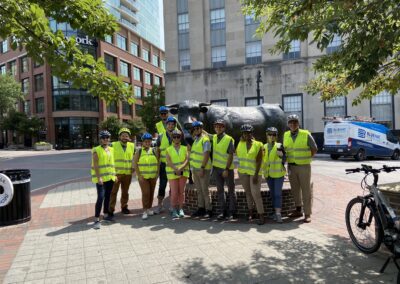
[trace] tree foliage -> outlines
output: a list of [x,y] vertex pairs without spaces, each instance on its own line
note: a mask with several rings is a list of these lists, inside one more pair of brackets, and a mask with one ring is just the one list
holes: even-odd
[[15,80],[14,76],[7,74],[2,74],[4,75],[0,75],[0,121],[4,115],[8,113],[9,110],[13,109],[18,101],[23,99],[23,95],[21,91],[21,85],[17,82]]
[[369,99],[384,90],[396,95],[400,87],[400,6],[398,0],[372,0],[368,1],[332,0],[328,1],[324,0],[242,0],[244,14],[253,15],[262,22],[257,31],[260,34],[271,32],[278,38],[276,45],[270,50],[272,53],[288,51],[292,40],[299,40],[304,41],[309,39],[323,52],[336,35],[340,36],[343,40],[341,48],[336,52],[322,56],[313,66],[317,74],[315,78],[309,81],[305,89],[309,93],[314,95],[320,94],[322,100],[329,100],[339,96],[347,95],[350,91],[360,87],[361,91],[352,104],[358,104],[364,99]]
[[52,73],[63,80],[72,82],[74,87],[87,89],[92,95],[96,95],[108,101],[117,100],[125,100],[133,103],[132,90],[123,84],[122,80],[111,74],[106,70],[103,59],[95,60],[92,55],[84,53],[76,43],[75,37],[67,37],[59,30],[53,32],[49,25],[49,19],[53,19],[60,23],[68,23],[73,29],[82,31],[90,37],[104,39],[105,35],[111,35],[119,28],[114,17],[105,9],[101,0],[73,0],[53,1],[31,0],[1,0],[0,5],[0,38],[10,38],[12,49],[24,48],[29,56],[39,63],[48,62],[52,68]]
[[136,118],[134,119],[129,120],[125,122],[124,123],[125,127],[127,127],[131,132],[131,136],[137,136],[145,132],[145,127],[141,119],[140,118]]
[[165,104],[165,88],[162,86],[153,86],[149,93],[143,99],[143,107],[139,112],[139,116],[141,117],[144,124],[148,132],[152,134],[157,132],[156,127],[156,123],[160,120],[159,115],[159,107]]
[[108,130],[111,134],[111,139],[114,141],[118,140],[118,133],[119,129],[123,127],[123,125],[121,121],[115,116],[106,117],[108,118],[101,122],[100,122],[99,126],[100,130]]
[[28,117],[25,113],[16,111],[17,110],[11,110],[6,117],[2,120],[1,124],[1,128],[5,130],[15,131],[21,135],[27,135],[37,137],[39,133],[39,131],[43,129],[44,125],[43,120],[37,117]]

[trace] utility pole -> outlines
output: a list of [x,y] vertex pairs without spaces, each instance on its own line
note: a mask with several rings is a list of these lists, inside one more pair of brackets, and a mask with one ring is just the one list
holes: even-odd
[[257,72],[257,77],[256,81],[257,85],[257,105],[260,105],[261,101],[260,103],[261,99],[260,94],[260,89],[259,85],[262,81],[261,76],[261,72],[259,69]]

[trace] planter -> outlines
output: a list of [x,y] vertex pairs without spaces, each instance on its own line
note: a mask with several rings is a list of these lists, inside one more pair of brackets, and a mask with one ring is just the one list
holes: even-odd
[[53,146],[50,144],[46,144],[48,145],[34,145],[34,149],[37,151],[48,151],[53,149]]

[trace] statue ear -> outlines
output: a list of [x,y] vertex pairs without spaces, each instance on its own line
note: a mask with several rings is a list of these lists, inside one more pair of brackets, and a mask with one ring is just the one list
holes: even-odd
[[174,115],[178,114],[178,108],[169,108],[169,112]]
[[201,106],[200,109],[200,113],[206,113],[208,110],[208,106]]

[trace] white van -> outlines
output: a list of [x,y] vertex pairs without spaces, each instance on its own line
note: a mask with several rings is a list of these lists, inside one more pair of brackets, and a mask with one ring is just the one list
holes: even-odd
[[333,121],[326,124],[324,131],[324,141],[323,152],[330,154],[331,158],[335,160],[342,156],[352,156],[359,161],[363,160],[367,157],[390,157],[394,160],[399,160],[400,150],[399,139],[387,127],[383,125],[371,122],[349,121]]

